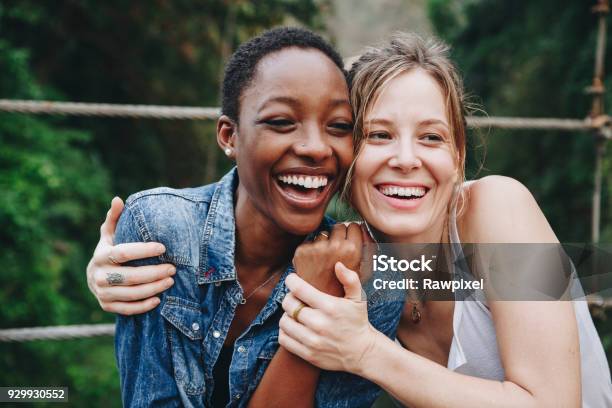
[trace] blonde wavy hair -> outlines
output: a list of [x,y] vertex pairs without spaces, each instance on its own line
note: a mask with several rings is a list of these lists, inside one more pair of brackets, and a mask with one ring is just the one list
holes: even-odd
[[453,142],[451,146],[455,160],[458,174],[456,190],[459,194],[454,194],[449,206],[449,211],[456,203],[462,193],[461,185],[465,179],[466,139],[466,103],[462,79],[457,69],[448,56],[450,47],[439,40],[432,38],[425,39],[416,34],[399,32],[393,35],[389,43],[381,47],[369,47],[351,67],[348,77],[350,89],[350,97],[355,123],[353,137],[355,157],[347,173],[346,182],[341,195],[344,200],[350,202],[350,189],[355,163],[364,146],[367,137],[364,133],[364,119],[371,110],[385,88],[391,80],[403,73],[419,68],[429,74],[439,85],[445,98],[446,112]]

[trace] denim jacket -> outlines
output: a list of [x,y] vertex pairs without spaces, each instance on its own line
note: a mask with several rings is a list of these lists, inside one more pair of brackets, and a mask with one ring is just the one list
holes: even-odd
[[[161,304],[147,313],[134,316],[118,316],[116,327],[116,355],[120,376],[123,404],[130,407],[160,406],[210,407],[213,388],[213,368],[225,339],[242,295],[234,266],[235,228],[233,195],[238,182],[237,170],[233,169],[217,183],[197,188],[184,189],[156,188],[129,196],[117,227],[115,243],[156,241],[163,243],[167,250],[162,256],[135,262],[131,265],[170,263],[176,265],[175,284],[161,295]],[[283,279],[294,270],[288,267],[263,308],[245,332],[235,340],[229,376],[230,394],[229,407],[245,407],[278,348],[278,322],[283,313],[281,303],[287,291]],[[370,406],[378,395],[378,387],[366,380],[348,373],[322,371],[316,393],[316,405],[323,407],[351,407]],[[394,336],[402,308],[402,301],[368,303],[371,324],[388,336]],[[334,222],[326,217],[320,228],[327,228]]]

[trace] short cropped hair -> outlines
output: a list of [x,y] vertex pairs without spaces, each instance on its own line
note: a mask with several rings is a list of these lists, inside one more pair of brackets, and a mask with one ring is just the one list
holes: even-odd
[[231,57],[226,66],[222,87],[222,103],[221,112],[237,123],[240,109],[240,98],[245,89],[249,86],[254,76],[256,67],[259,61],[267,55],[289,47],[295,47],[318,50],[328,57],[341,71],[346,76],[342,59],[336,50],[325,40],[320,36],[307,29],[292,27],[280,27],[271,29],[252,39],[240,45]]

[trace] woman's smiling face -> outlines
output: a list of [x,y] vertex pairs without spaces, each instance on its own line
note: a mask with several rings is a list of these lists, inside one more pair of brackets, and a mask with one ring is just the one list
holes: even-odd
[[353,157],[352,142],[352,112],[349,104],[348,89],[344,75],[328,57],[318,50],[289,47],[266,56],[257,64],[255,76],[240,98],[239,125],[235,145],[236,158],[241,186],[245,189],[253,206],[282,229],[296,235],[304,235],[316,229],[322,220],[327,204],[340,184]]
[[388,82],[371,108],[365,115],[363,132],[365,140],[354,167],[351,196],[353,204],[367,222],[383,234],[388,240],[396,242],[439,242],[448,206],[458,177],[457,162],[452,149],[453,139],[446,112],[445,98],[439,85],[428,73],[418,67],[400,74]]

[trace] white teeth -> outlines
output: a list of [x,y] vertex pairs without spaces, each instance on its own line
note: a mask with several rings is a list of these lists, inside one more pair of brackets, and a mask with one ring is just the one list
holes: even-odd
[[421,197],[425,195],[426,191],[425,187],[408,187],[388,186],[380,187],[380,191],[385,195],[390,196],[415,197]]
[[277,178],[281,181],[288,184],[298,185],[307,188],[317,188],[322,187],[327,185],[328,181],[327,176],[323,176],[289,175],[279,175]]

